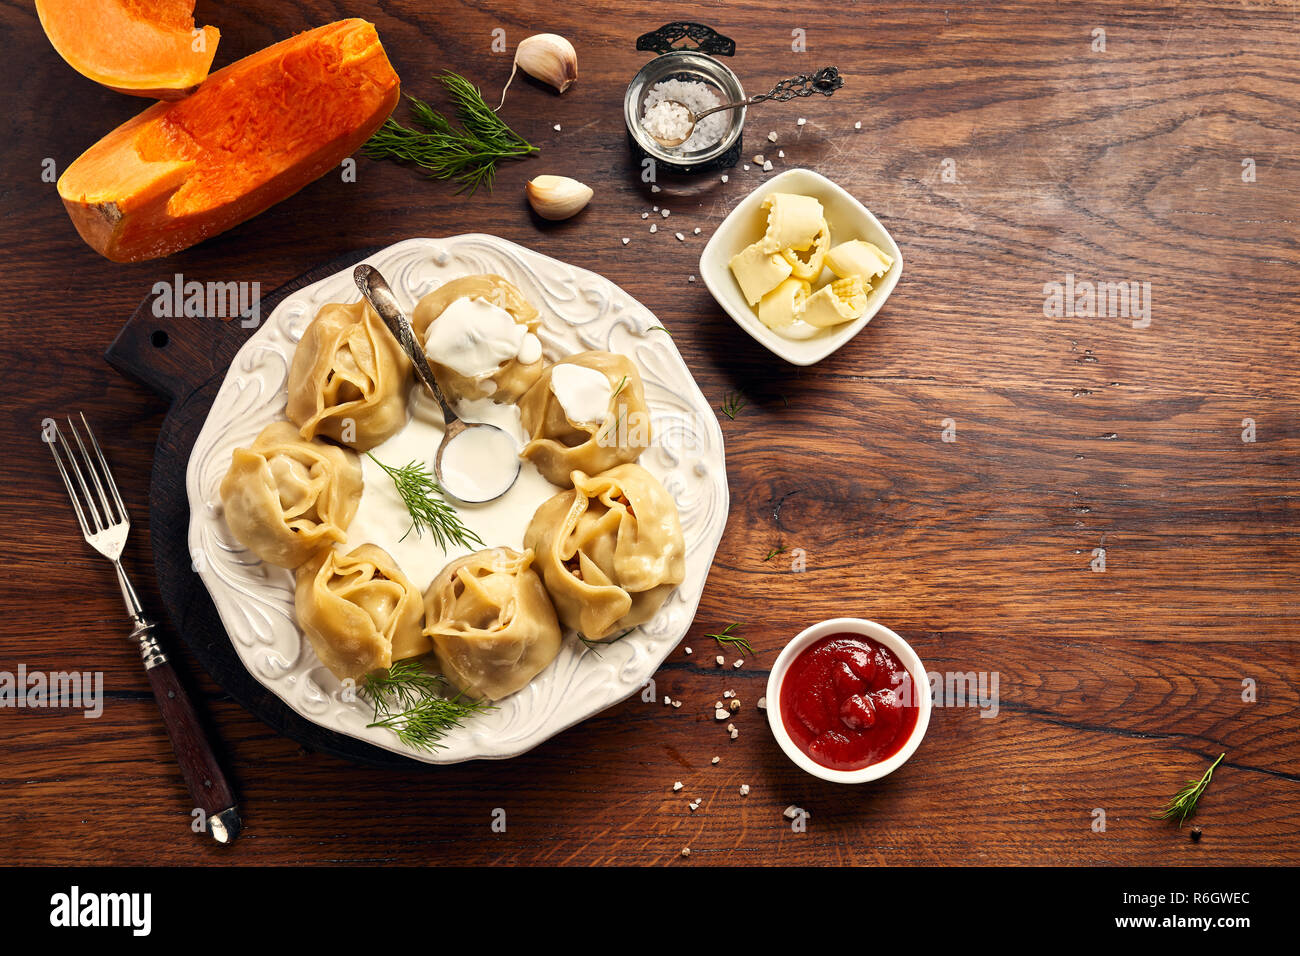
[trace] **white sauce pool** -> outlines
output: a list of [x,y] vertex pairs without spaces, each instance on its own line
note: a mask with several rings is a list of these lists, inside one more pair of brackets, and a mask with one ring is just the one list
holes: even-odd
[[[389,553],[416,588],[423,592],[448,561],[479,549],[454,546],[444,552],[428,534],[407,533],[412,520],[388,475],[365,454],[361,456],[365,486],[358,511],[348,530],[347,551],[363,543],[374,543]],[[524,532],[538,506],[562,489],[543,478],[532,464],[524,461],[517,480],[511,489],[495,501],[474,505],[452,502],[466,526],[481,537],[485,547],[506,546],[522,551]],[[422,385],[416,385],[409,394],[409,421],[397,434],[370,452],[388,466],[399,467],[413,460],[421,462],[432,472],[433,458],[443,434],[441,411]],[[484,400],[458,403],[456,411],[468,421],[482,421],[503,428],[522,447],[524,437],[517,407]]]

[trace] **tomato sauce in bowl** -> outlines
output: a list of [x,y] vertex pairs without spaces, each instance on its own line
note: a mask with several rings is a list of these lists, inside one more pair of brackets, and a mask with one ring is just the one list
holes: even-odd
[[[779,708],[782,725],[795,746],[820,766],[835,771],[857,771],[891,759],[907,745],[916,729],[921,709],[915,679],[891,649],[863,633],[836,630],[806,646],[791,660],[779,687]],[[928,699],[928,683],[920,691]]]

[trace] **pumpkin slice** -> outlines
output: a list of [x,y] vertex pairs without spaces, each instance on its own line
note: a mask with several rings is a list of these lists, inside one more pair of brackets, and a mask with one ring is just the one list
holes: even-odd
[[36,9],[46,35],[58,53],[79,73],[111,89],[134,95],[170,100],[185,97],[206,78],[221,34],[212,26],[196,29],[193,17],[194,0],[36,0]]
[[69,166],[58,181],[59,194],[80,235],[94,249],[113,261],[134,262],[172,254],[247,220],[334,169],[372,135],[396,105],[400,85],[371,23],[351,18],[308,31],[267,48],[212,74],[192,96],[176,102],[156,104],[104,137]]

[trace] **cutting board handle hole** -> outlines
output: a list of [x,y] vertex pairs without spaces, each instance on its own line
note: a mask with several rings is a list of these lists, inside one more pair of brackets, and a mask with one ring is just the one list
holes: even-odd
[[151,334],[150,339],[153,346],[157,348],[163,348],[167,346],[169,342],[169,337],[167,332],[163,330],[156,330]]

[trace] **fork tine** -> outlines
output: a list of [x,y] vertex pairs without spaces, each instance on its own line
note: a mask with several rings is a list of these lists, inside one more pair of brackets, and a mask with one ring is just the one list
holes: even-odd
[[[99,476],[99,471],[82,441],[80,433],[70,416],[68,422],[86,467],[92,479],[99,496],[103,509],[103,514],[106,527],[118,523],[120,519],[114,512]],[[100,454],[100,461],[102,466],[104,460]]]
[[48,443],[60,474],[63,480],[84,536],[88,537],[92,534],[67,469],[61,457],[58,452],[55,439],[61,439],[56,422],[55,424],[55,438],[50,439]]
[[95,531],[103,531],[105,526],[100,520],[99,513],[95,506],[94,500],[76,456],[60,430],[58,434],[62,445],[72,467],[72,471],[76,476],[79,485],[84,493],[84,503],[86,509],[92,517]]
[[125,506],[105,457],[89,425],[83,412],[79,414],[85,427],[89,439],[97,456],[105,478],[122,519],[127,520],[128,516]]

